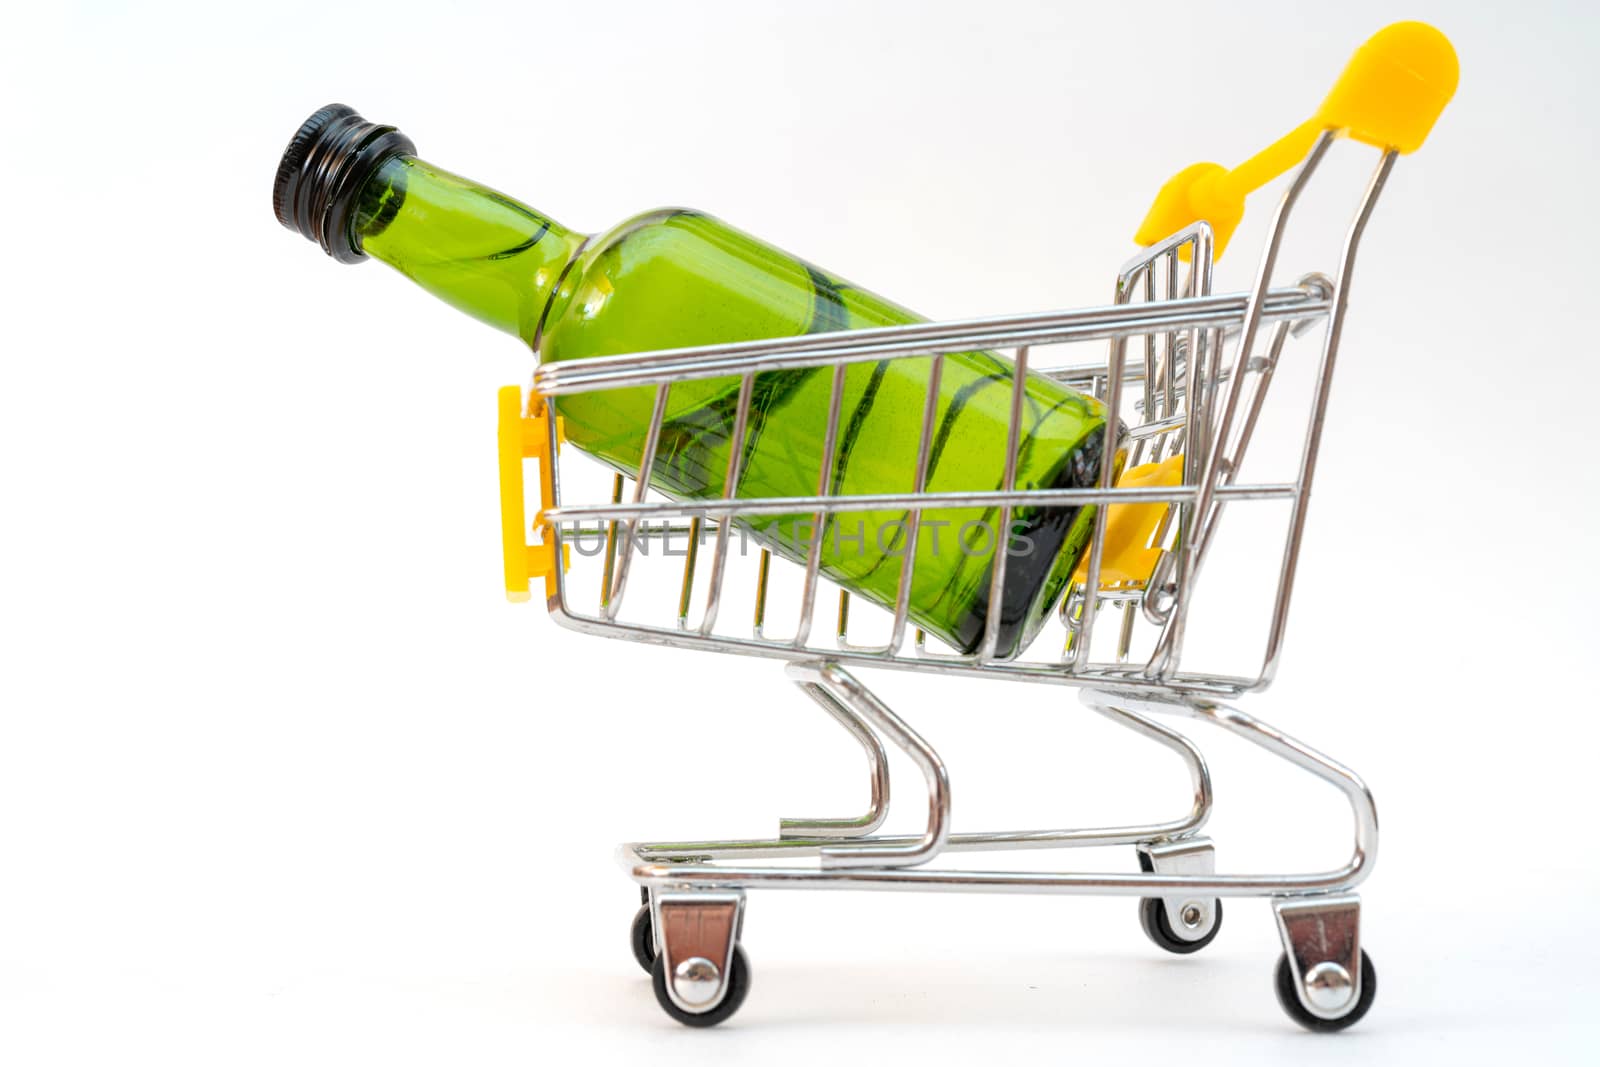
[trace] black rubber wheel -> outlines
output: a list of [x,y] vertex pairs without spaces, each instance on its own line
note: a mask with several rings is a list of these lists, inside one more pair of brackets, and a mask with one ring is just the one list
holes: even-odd
[[1313,1015],[1304,1007],[1296,993],[1293,970],[1286,954],[1281,955],[1277,966],[1275,988],[1278,1000],[1286,1013],[1301,1026],[1313,1032],[1335,1032],[1353,1025],[1366,1015],[1375,997],[1377,985],[1375,969],[1369,955],[1362,949],[1361,956],[1361,992],[1357,1001],[1345,1015],[1335,1019],[1324,1019]]
[[646,974],[651,974],[656,955],[652,916],[650,907],[646,905],[638,910],[632,923],[630,938],[632,952],[635,959]]
[[[1159,947],[1174,954],[1191,954],[1209,945],[1218,935],[1222,926],[1223,910],[1220,899],[1213,899],[1215,919],[1210,930],[1204,937],[1197,939],[1186,939],[1179,936],[1173,929],[1167,916],[1163,900],[1159,898],[1141,898],[1139,902],[1140,924],[1148,938]],[[1147,855],[1139,851],[1138,856],[1141,870],[1147,873],[1153,873],[1153,867]]]
[[711,1027],[723,1022],[734,1014],[742,1004],[747,994],[750,982],[750,969],[742,946],[735,945],[726,994],[714,1009],[701,1013],[685,1012],[672,1002],[668,993],[664,958],[657,957],[651,966],[652,983],[656,998],[665,1012],[678,1022],[691,1027]]
[[1171,927],[1163,900],[1159,898],[1141,898],[1139,905],[1141,926],[1151,941],[1164,950],[1176,954],[1191,954],[1207,946],[1217,937],[1222,925],[1223,912],[1220,900],[1213,900],[1215,919],[1209,932],[1203,937],[1191,940],[1180,937]]

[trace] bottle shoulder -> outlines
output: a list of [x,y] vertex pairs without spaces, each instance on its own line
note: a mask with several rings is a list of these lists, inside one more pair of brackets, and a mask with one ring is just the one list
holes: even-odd
[[669,207],[643,212],[589,238],[573,257],[548,308],[538,342],[540,358],[555,360],[803,332],[811,309],[812,285],[806,264],[709,214],[689,208]]
[[610,260],[613,267],[618,266],[614,261],[625,254],[633,262],[665,257],[687,259],[706,254],[718,254],[751,264],[787,264],[794,270],[803,271],[805,266],[780,250],[706,212],[691,208],[674,206],[654,209],[639,213],[588,239],[578,253],[576,271],[584,272]]
[[628,217],[611,227],[590,237],[585,245],[584,253],[588,254],[613,247],[638,235],[673,227],[685,219],[712,218],[703,212],[683,206],[666,206],[643,211]]

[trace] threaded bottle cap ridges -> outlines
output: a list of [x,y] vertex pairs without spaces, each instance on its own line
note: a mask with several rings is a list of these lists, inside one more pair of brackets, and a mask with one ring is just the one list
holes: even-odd
[[316,243],[338,262],[355,263],[367,258],[353,235],[351,224],[355,199],[368,177],[381,163],[398,154],[415,155],[415,144],[394,127],[368,122],[350,107],[331,103],[312,114],[301,126],[284,151],[274,180],[273,209],[280,223]]

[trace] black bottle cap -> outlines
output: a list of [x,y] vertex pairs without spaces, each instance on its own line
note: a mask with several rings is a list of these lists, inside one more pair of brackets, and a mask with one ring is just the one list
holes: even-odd
[[386,160],[398,154],[415,155],[415,144],[394,127],[369,122],[343,104],[330,104],[313,113],[302,125],[286,147],[276,173],[273,198],[274,211],[280,223],[318,244],[338,262],[355,263],[367,258],[352,234],[353,209],[356,197],[370,174]]

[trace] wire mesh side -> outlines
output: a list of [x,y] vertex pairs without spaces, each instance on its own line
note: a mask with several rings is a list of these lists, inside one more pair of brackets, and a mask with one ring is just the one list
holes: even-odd
[[[874,329],[594,359],[541,367],[534,385],[558,412],[563,398],[606,389],[652,387],[655,399],[638,478],[616,474],[599,503],[587,503],[558,489],[556,506],[544,515],[562,539],[574,530],[604,531],[605,552],[598,609],[584,610],[563,574],[550,608],[567,626],[634,639],[791,659],[808,656],[948,673],[995,673],[1070,684],[1090,682],[1234,692],[1268,683],[1278,661],[1332,368],[1357,241],[1394,156],[1384,155],[1351,229],[1336,281],[1313,275],[1288,288],[1271,286],[1285,223],[1333,138],[1325,134],[1294,178],[1275,217],[1251,290],[1242,294],[1212,294],[1212,231],[1202,222],[1145,251],[1120,271],[1113,304],[1103,308]],[[1006,531],[1017,508],[1093,507],[1093,524],[1080,571],[1060,601],[1057,652],[1025,659],[999,647],[997,624],[1009,553],[997,550],[984,592],[989,610],[973,652],[936,647],[911,618],[910,602],[925,514],[936,509],[993,508]],[[1225,511],[1245,501],[1286,500],[1291,510],[1260,670],[1206,673],[1185,665],[1185,635],[1199,575]],[[893,597],[867,609],[888,628],[877,641],[857,638],[863,601],[825,573],[821,535],[795,553],[759,542],[748,614],[726,618],[733,537],[761,519],[803,515],[815,532],[845,514],[885,509],[905,514],[905,548]],[[861,494],[832,493],[847,369],[858,362],[926,359],[929,377],[912,475],[904,491]],[[944,361],[951,354],[1001,348],[1014,353],[1006,461],[997,489],[928,492],[929,453]],[[828,373],[830,392],[814,496],[740,496],[740,466],[754,382],[764,372],[802,369]],[[1019,488],[1016,483],[1024,381],[1034,371],[1099,399],[1127,425],[1123,449],[1104,448],[1093,486],[1073,489]],[[652,498],[651,471],[672,387],[709,378],[739,380],[732,439],[719,498],[684,501]],[[1238,478],[1290,339],[1317,322],[1326,322],[1304,444],[1292,479],[1247,484]],[[686,536],[689,548],[674,577],[676,598],[667,623],[623,615],[638,533],[645,523]],[[1111,509],[1138,504],[1167,505],[1148,545],[1157,555],[1148,577],[1102,581]],[[1117,487],[1122,470],[1172,461],[1183,456],[1180,485]],[[1035,360],[1040,349],[1103,339],[1110,350],[1102,360],[1060,365]],[[798,582],[797,615],[791,633],[774,633],[773,602]],[[836,591],[835,626],[816,626],[819,603],[830,586]],[[699,553],[708,533],[715,535],[709,569]],[[700,587],[704,606],[697,622],[689,606]],[[735,618],[748,618],[748,633],[733,632]]]

